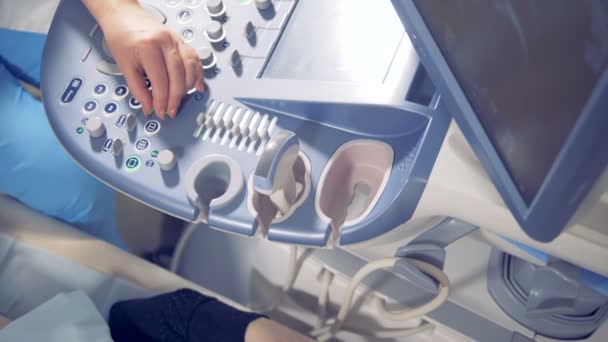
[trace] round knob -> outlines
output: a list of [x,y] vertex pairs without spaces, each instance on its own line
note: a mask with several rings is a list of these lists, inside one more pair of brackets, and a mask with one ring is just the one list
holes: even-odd
[[217,21],[213,21],[207,26],[206,31],[208,37],[211,42],[217,42],[224,38],[224,33],[222,25],[218,22]]
[[272,1],[270,0],[255,0],[256,7],[260,10],[266,10],[272,6]]
[[198,50],[198,54],[204,69],[208,69],[214,66],[215,64],[215,57],[213,53],[210,48],[204,47]]
[[224,5],[222,0],[207,0],[207,7],[209,12],[212,16],[215,15],[219,15],[223,13],[224,9]]
[[106,130],[104,125],[102,121],[97,117],[93,117],[86,122],[86,126],[89,133],[91,137],[97,138],[102,136],[105,134]]
[[172,151],[168,150],[162,150],[158,155],[157,159],[161,170],[168,171],[172,170],[176,165],[176,157],[174,153]]

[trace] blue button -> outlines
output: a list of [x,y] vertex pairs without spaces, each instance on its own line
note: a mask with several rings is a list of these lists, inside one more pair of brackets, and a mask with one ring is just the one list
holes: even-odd
[[86,113],[90,113],[96,110],[98,105],[96,101],[92,100],[88,101],[87,101],[83,107],[84,112]]
[[114,95],[119,98],[121,98],[125,97],[128,93],[129,92],[128,88],[124,85],[118,85],[114,90]]
[[102,95],[106,92],[108,88],[106,84],[100,83],[101,84],[97,84],[94,88],[94,93],[97,95]]
[[103,150],[104,152],[108,152],[110,150],[113,143],[113,140],[111,139],[107,139],[104,144],[103,146]]
[[150,141],[147,139],[143,138],[138,140],[137,141],[135,145],[138,151],[142,151],[146,150],[149,146],[150,145]]
[[130,108],[137,109],[141,108],[141,105],[139,101],[137,101],[137,99],[133,97],[131,97],[129,101]]
[[61,101],[66,104],[72,102],[75,97],[80,89],[83,83],[83,80],[79,78],[76,78],[72,79],[67,87],[61,97]]
[[124,126],[126,119],[127,115],[124,114],[120,116],[115,125],[117,126],[115,127],[122,128]]
[[106,104],[104,108],[105,113],[107,114],[111,114],[115,113],[118,109],[118,105],[116,103],[112,102],[111,102],[107,104]]
[[154,162],[153,160],[149,160],[146,162],[146,166],[149,167],[153,167],[155,163]]
[[131,156],[125,161],[125,165],[127,169],[128,172],[133,172],[137,170],[139,168],[140,164],[140,159],[136,156]]
[[146,123],[144,127],[145,131],[150,134],[154,134],[158,132],[160,128],[160,124],[159,122],[155,120],[151,120]]

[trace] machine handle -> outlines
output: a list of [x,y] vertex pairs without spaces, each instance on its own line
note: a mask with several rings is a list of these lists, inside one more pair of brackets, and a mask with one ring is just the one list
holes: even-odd
[[270,138],[265,147],[256,166],[253,177],[253,181],[254,191],[264,195],[268,195],[271,200],[282,213],[287,212],[296,199],[297,194],[295,178],[293,168],[299,153],[300,149],[298,138],[292,131],[280,130]]

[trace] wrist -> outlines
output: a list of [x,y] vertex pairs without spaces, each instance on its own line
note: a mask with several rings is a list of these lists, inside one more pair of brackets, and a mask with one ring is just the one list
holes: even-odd
[[105,0],[101,1],[97,0],[83,0],[83,2],[102,29],[110,25],[113,17],[114,18],[118,15],[130,9],[142,9],[142,8],[137,0]]

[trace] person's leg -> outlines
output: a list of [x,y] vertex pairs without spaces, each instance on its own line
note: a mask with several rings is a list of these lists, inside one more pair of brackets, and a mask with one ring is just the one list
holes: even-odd
[[125,247],[116,230],[115,215],[115,192],[82,170],[67,154],[56,139],[47,121],[42,104],[25,91],[17,78],[0,62],[0,193],[7,194],[34,209],[75,226],[97,237],[120,247]]
[[40,68],[46,37],[46,35],[28,32],[16,31],[8,29],[0,28],[0,62],[16,77],[36,87],[40,86]]
[[267,342],[282,341],[304,342],[312,340],[260,314],[238,310],[214,298],[206,296],[189,289],[182,289],[174,292],[159,295],[149,298],[129,300],[116,303],[111,307],[108,322],[112,337],[117,342],[144,341],[148,342],[173,341],[193,342],[214,341],[242,341],[246,342],[263,341]]

